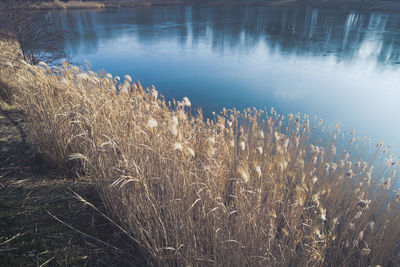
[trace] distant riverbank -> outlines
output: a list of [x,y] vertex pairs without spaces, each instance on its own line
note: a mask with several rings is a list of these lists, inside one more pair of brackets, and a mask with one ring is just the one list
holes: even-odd
[[170,0],[166,1],[154,0],[135,1],[129,0],[123,0],[121,1],[87,1],[83,2],[77,1],[72,1],[64,2],[60,1],[36,3],[32,6],[36,9],[81,9],[120,8],[146,6],[148,7],[155,6],[187,5],[206,6],[258,6],[281,7],[302,7],[325,8],[330,8],[348,10],[366,10],[375,11],[396,12],[400,12],[400,2],[390,1],[351,1],[353,0],[335,1],[307,0],[267,0],[263,1],[257,0],[245,1],[247,0],[233,1],[227,0],[200,2],[191,0],[187,1],[183,0]]
[[37,9],[94,9],[105,8],[107,5],[100,1],[87,1],[83,2],[79,1],[70,1],[66,2],[58,1],[54,1],[50,2],[42,2],[34,3],[32,4],[32,8]]
[[389,11],[400,12],[400,2],[390,1],[354,1],[350,0],[338,1],[332,1],[310,0],[278,0],[276,1],[241,1],[232,3],[229,1],[223,1],[215,2],[215,5],[227,5],[250,6],[259,6],[282,7],[302,7],[323,8],[327,8],[347,10],[360,10],[383,11]]

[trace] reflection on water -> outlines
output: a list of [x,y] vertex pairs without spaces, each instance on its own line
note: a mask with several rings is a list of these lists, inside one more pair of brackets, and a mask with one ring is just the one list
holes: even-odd
[[81,63],[87,58],[96,70],[103,68],[110,72],[122,75],[129,73],[146,85],[154,84],[167,98],[181,98],[187,95],[197,107],[201,106],[206,114],[227,107],[243,108],[248,106],[265,107],[273,106],[280,112],[317,114],[331,124],[338,120],[347,128],[355,128],[374,138],[381,137],[389,143],[400,144],[400,105],[400,61],[400,15],[373,13],[362,13],[315,9],[263,8],[219,8],[164,7],[160,8],[142,8],[119,10],[53,12],[50,14],[56,29],[68,30],[63,44],[74,62]]

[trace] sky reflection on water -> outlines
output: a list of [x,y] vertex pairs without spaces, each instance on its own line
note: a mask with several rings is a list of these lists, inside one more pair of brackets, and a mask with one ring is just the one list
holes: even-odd
[[128,73],[145,85],[155,85],[159,91],[169,99],[188,96],[195,107],[202,107],[206,115],[226,107],[244,108],[250,106],[261,108],[274,106],[281,113],[306,113],[312,116],[317,115],[332,125],[338,120],[347,129],[355,128],[359,135],[366,135],[375,139],[381,138],[388,144],[400,145],[400,39],[400,15],[390,14],[349,12],[332,10],[278,8],[206,8],[184,7],[161,7],[95,11],[91,10],[59,11],[50,13],[56,29],[67,30],[63,42],[65,50],[69,52],[73,62],[83,64],[85,58],[91,62],[94,70],[104,69],[108,72],[122,76]]

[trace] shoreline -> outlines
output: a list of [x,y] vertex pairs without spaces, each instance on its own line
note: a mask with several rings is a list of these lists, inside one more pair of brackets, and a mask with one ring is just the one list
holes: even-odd
[[316,0],[305,1],[297,0],[262,1],[242,1],[232,2],[225,0],[223,1],[219,1],[204,3],[197,3],[193,1],[184,2],[180,1],[170,1],[166,2],[150,1],[142,1],[138,2],[126,1],[119,1],[113,4],[108,4],[101,2],[94,1],[80,2],[76,1],[62,2],[44,2],[32,5],[34,9],[50,10],[57,9],[94,9],[117,8],[148,7],[173,6],[185,6],[208,7],[275,7],[298,8],[321,8],[330,9],[351,10],[380,12],[400,12],[400,2],[389,1],[375,2],[365,2],[343,1],[338,2],[330,1],[323,1],[323,2]]

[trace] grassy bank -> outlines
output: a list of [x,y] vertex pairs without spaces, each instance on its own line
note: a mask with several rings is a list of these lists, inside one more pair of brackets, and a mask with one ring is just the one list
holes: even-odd
[[161,266],[263,266],[267,265],[330,266],[395,266],[400,264],[399,249],[400,194],[393,190],[398,177],[398,165],[388,148],[382,144],[369,144],[367,139],[358,139],[353,133],[342,133],[339,124],[333,129],[325,128],[320,120],[298,115],[282,115],[273,110],[224,110],[212,119],[204,119],[201,114],[192,116],[190,99],[185,98],[180,101],[166,102],[154,88],[146,89],[126,75],[123,79],[108,74],[97,74],[65,63],[61,68],[12,63],[1,67],[1,75],[14,90],[18,103],[25,112],[28,139],[33,146],[68,177],[88,177],[94,184],[109,215],[118,227],[120,233],[129,240],[131,246],[138,249],[148,265]]
[[135,264],[140,265],[140,257],[122,251],[128,245],[118,232],[117,228],[91,207],[82,202],[75,193],[96,205],[99,210],[104,212],[104,208],[94,185],[88,178],[71,179],[62,175],[55,165],[30,146],[29,135],[26,134],[26,116],[14,97],[15,89],[11,87],[14,75],[9,76],[4,72],[5,62],[13,62],[17,67],[19,55],[13,48],[12,44],[1,43],[0,78],[0,260],[1,266],[106,266]]
[[122,251],[126,244],[121,236],[117,234],[117,229],[92,208],[75,197],[75,192],[96,205],[99,209],[103,210],[101,203],[92,182],[87,179],[66,179],[58,173],[57,169],[50,165],[34,150],[28,144],[26,138],[24,116],[23,112],[14,105],[2,103],[0,110],[0,260],[1,266],[111,266],[119,264],[125,266],[129,263],[138,263],[138,260]]

